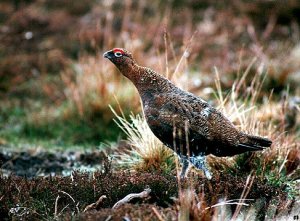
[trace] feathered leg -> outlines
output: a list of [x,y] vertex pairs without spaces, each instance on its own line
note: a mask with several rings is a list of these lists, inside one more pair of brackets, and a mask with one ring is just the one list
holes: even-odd
[[212,176],[209,170],[206,165],[206,160],[205,156],[199,155],[200,156],[195,156],[189,157],[189,161],[198,169],[202,170],[204,173],[206,177],[206,178],[210,180],[212,177]]
[[180,162],[182,165],[182,167],[180,175],[180,179],[182,179],[182,180],[186,177],[186,173],[189,166],[189,162],[187,157],[183,155],[184,156],[180,156]]

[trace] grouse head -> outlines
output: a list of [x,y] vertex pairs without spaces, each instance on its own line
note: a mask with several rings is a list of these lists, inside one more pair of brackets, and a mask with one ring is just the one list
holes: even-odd
[[105,58],[107,58],[118,67],[123,66],[121,65],[131,64],[135,63],[131,53],[124,49],[120,48],[115,48],[111,50],[104,53],[103,56]]
[[149,86],[150,88],[150,83],[157,82],[158,76],[156,73],[148,68],[143,67],[138,65],[134,59],[133,58],[131,53],[124,49],[120,48],[115,48],[111,50],[104,53],[102,57],[109,59],[119,70],[122,74],[130,80],[131,80],[134,85],[136,86],[139,91],[144,90],[146,91]]

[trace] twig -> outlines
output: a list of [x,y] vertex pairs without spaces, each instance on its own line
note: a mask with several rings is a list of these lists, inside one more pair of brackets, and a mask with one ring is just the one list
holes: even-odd
[[128,216],[124,216],[122,220],[125,221],[131,221],[131,220]]
[[189,50],[190,52],[190,47],[193,42],[195,34],[196,35],[198,31],[199,30],[196,30],[191,37],[188,42],[186,47],[185,48],[184,52],[179,61],[176,67],[174,72],[170,75],[169,79],[172,79],[173,76],[176,75],[179,70],[179,68],[183,60],[183,59],[188,57],[190,53]]
[[152,209],[154,213],[160,221],[164,221],[164,220],[155,207],[152,207]]
[[238,93],[243,83],[244,85],[245,81],[245,80],[247,76],[250,72],[251,69],[255,63],[257,59],[255,56],[251,61],[241,78],[237,83],[236,89],[236,93]]
[[[69,204],[62,209],[58,215],[58,201],[60,197],[59,195],[58,195],[55,202],[55,206],[54,217],[57,218],[58,218],[58,217],[62,212],[65,208],[69,206]],[[74,199],[71,195],[64,191],[59,190],[59,191],[57,192],[62,193],[66,195],[72,200],[74,204],[76,203]],[[77,211],[78,214],[79,212],[79,211],[78,204],[79,204],[78,202],[75,206],[75,207]]]
[[58,191],[70,197],[73,202],[75,203],[75,201],[73,197],[71,195],[64,191],[60,190]]
[[57,213],[58,199],[61,197],[58,195],[55,202],[55,206],[54,217],[57,218]]
[[111,220],[112,216],[113,215],[110,215],[104,220],[107,221]]
[[[125,115],[123,111],[120,103],[116,95],[114,93],[113,95],[115,100],[118,106],[120,112],[123,118],[126,119]],[[113,109],[111,105],[110,104],[109,107],[112,111]]]
[[[247,201],[245,200],[251,201],[255,199],[232,199],[234,200],[229,200],[221,202],[205,208],[205,210],[207,210],[215,207],[227,205],[237,205],[248,206],[250,205],[241,201]],[[237,200],[240,202],[235,202]]]
[[168,60],[168,45],[167,41],[168,43],[168,38],[166,28],[164,31],[164,35],[165,51],[165,55],[166,71],[166,75],[167,79],[169,77],[169,73]]
[[279,169],[279,174],[280,174],[283,168],[288,161],[287,159],[290,152],[290,150],[288,150],[286,154],[285,158],[282,163],[282,164]]
[[236,220],[241,209],[243,205],[242,204],[243,202],[241,201],[245,200],[250,191],[251,188],[254,180],[255,178],[255,176],[252,176],[252,171],[249,176],[247,178],[246,183],[240,198],[239,203],[238,205],[237,203],[237,207],[233,215],[231,220],[234,221]]
[[275,13],[270,13],[271,16],[270,17],[267,25],[266,28],[263,33],[262,37],[264,40],[268,38],[274,29],[275,26],[277,21],[277,15],[276,17]]
[[97,208],[102,201],[107,198],[106,195],[101,195],[103,196],[100,196],[98,200],[96,202],[86,206],[83,212],[86,212]]
[[151,191],[151,190],[152,189],[148,188],[146,189],[140,193],[135,193],[129,194],[122,199],[120,200],[116,203],[114,205],[112,208],[113,209],[115,209],[126,203],[127,203],[134,198],[144,198],[148,197]]
[[57,216],[56,218],[58,218],[67,207],[69,207],[69,204],[67,204],[60,212]]

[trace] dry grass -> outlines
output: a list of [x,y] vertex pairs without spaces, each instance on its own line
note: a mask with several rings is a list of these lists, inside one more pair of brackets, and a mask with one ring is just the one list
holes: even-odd
[[[200,10],[203,19],[194,21],[196,16],[190,7],[178,12],[170,10],[170,4],[161,4],[156,0],[151,6],[142,1],[127,1],[123,3],[116,1],[102,3],[95,7],[78,25],[80,31],[72,36],[80,41],[81,45],[87,46],[94,52],[91,56],[84,52],[79,55],[79,61],[73,61],[70,67],[61,74],[65,83],[67,99],[73,103],[81,115],[86,111],[96,109],[107,110],[108,103],[114,106],[115,100],[112,94],[116,94],[124,109],[130,108],[135,110],[139,108],[138,98],[134,94],[133,89],[117,72],[114,66],[100,57],[103,52],[114,47],[123,47],[131,51],[139,64],[149,67],[155,67],[156,71],[170,78],[182,87],[198,93],[204,88],[213,87],[214,83],[211,77],[211,70],[214,65],[221,68],[220,80],[227,90],[232,84],[232,76],[227,74],[241,72],[246,69],[254,55],[270,67],[270,75],[266,85],[267,89],[273,80],[281,86],[290,81],[290,77],[298,67],[295,61],[299,55],[298,51],[292,44],[278,41],[272,44],[282,51],[288,51],[294,48],[291,53],[285,55],[287,59],[287,65],[281,66],[282,55],[276,55],[277,51],[271,45],[263,50],[259,37],[251,20],[245,16],[236,16],[229,10],[217,10],[210,8]],[[260,67],[261,63],[257,62],[252,64],[248,72]],[[134,105],[129,102],[127,96],[133,98]],[[248,83],[252,81],[247,77],[244,82]],[[152,20],[142,15],[148,15]],[[244,42],[248,42],[243,49]],[[185,56],[179,56],[185,52]],[[276,30],[277,26],[272,28]]]
[[[247,196],[249,193],[254,180],[254,176],[248,176],[245,185],[244,189],[239,199],[229,199],[223,198],[217,199],[218,202],[214,204],[210,203],[205,195],[204,189],[202,186],[200,191],[197,193],[195,184],[190,183],[190,187],[179,190],[179,195],[177,203],[178,215],[178,220],[186,221],[191,220],[236,220],[237,218],[240,220],[248,220],[243,218],[240,216],[244,216],[240,213],[242,207],[248,207],[253,199],[247,199]],[[228,207],[235,206],[235,210],[231,211]],[[248,215],[252,211],[247,211]],[[215,195],[211,197],[216,197]]]
[[[66,6],[67,1],[44,3],[32,1],[25,4],[18,10],[13,11],[13,4],[3,3],[3,14],[13,13],[3,23],[5,27],[0,36],[4,44],[0,49],[4,54],[0,64],[2,80],[0,84],[0,89],[19,96],[43,96],[43,111],[48,116],[56,115],[48,122],[58,119],[72,118],[70,112],[79,114],[78,119],[89,122],[93,115],[101,115],[109,122],[113,117],[107,105],[116,106],[114,95],[118,98],[124,110],[140,111],[139,99],[132,85],[116,71],[112,64],[102,58],[102,53],[114,47],[124,47],[131,51],[139,64],[154,68],[158,72],[170,78],[183,88],[211,99],[211,94],[205,94],[201,91],[209,92],[214,86],[212,75],[212,67],[219,67],[221,86],[227,90],[232,86],[236,73],[243,73],[254,56],[268,66],[269,74],[262,91],[265,92],[274,87],[275,97],[282,91],[287,83],[291,84],[291,93],[296,94],[295,88],[299,81],[297,77],[299,51],[297,26],[293,23],[281,26],[279,16],[288,12],[272,2],[266,4],[274,10],[271,17],[266,16],[267,25],[261,24],[247,11],[242,3],[224,6],[204,1],[202,6],[194,2],[184,3],[180,1],[164,3],[156,1],[150,4],[144,1],[130,1],[118,1],[88,2],[85,8],[80,4]],[[33,124],[36,119],[47,122],[48,118],[40,115],[41,110],[29,111],[29,121]],[[261,62],[255,62],[250,68],[248,76],[243,82],[250,84],[253,70],[261,67]],[[262,3],[255,3],[250,6],[256,13],[265,10]],[[33,39],[25,39],[24,34],[32,31]],[[41,81],[51,75],[56,76],[54,81]],[[34,87],[28,83],[28,78],[38,83]],[[290,8],[298,8],[295,4],[287,3]],[[23,43],[15,50],[19,42]],[[288,27],[291,32],[285,32]],[[12,52],[6,56],[6,52]],[[185,56],[179,56],[185,52]]]
[[[196,26],[189,20],[180,26],[182,35],[173,34],[175,27],[167,25],[171,22],[167,18],[170,12],[166,9],[163,16],[166,20],[148,23],[146,20],[143,26],[135,26],[134,32],[129,22],[141,17],[135,17],[129,12],[133,6],[129,0],[121,14],[123,18],[119,38],[112,38],[116,33],[112,18],[120,16],[117,11],[112,10],[112,3],[106,6],[109,12],[104,19],[104,34],[101,36],[105,50],[114,47],[122,46],[132,51],[137,61],[144,66],[153,67],[159,72],[170,78],[182,87],[198,94],[203,94],[202,89],[212,88],[215,82],[217,98],[214,103],[240,129],[249,133],[268,137],[274,141],[272,147],[260,152],[229,158],[217,158],[213,156],[209,156],[208,162],[216,177],[219,173],[248,174],[252,173],[256,180],[265,180],[275,186],[291,185],[294,189],[294,183],[290,182],[297,177],[297,169],[299,169],[299,147],[296,134],[286,134],[284,124],[287,109],[282,107],[287,104],[278,102],[276,97],[268,89],[273,79],[283,86],[292,72],[298,68],[293,65],[279,68],[280,59],[269,59],[276,52],[271,48],[262,51],[253,26],[245,17],[239,18],[228,16],[227,19],[234,19],[235,28],[230,37],[221,34],[227,31],[223,15],[208,16]],[[123,80],[109,62],[104,62],[88,56],[82,56],[77,65],[81,74],[76,70],[71,74],[67,72],[62,75],[68,91],[67,97],[75,103],[79,112],[84,113],[86,109],[96,107],[105,107],[109,104],[116,105],[114,93],[123,107],[137,110],[139,105],[136,91],[132,89],[127,80]],[[130,147],[114,154],[114,162],[117,166],[131,170],[144,171],[157,171],[170,172],[175,169],[174,157],[171,151],[163,146],[161,142],[157,140],[149,128],[143,116],[131,114],[128,120],[123,114],[119,115],[113,110],[116,118],[116,122],[126,135]],[[233,203],[243,206],[245,197],[241,195],[241,199],[233,202],[228,200],[215,206],[205,202],[204,195],[193,195],[194,187],[182,190],[179,195],[178,211],[181,220],[186,220],[190,217],[215,218],[225,210],[219,208]],[[244,31],[248,32],[252,46],[252,51],[236,49],[223,48],[222,45],[234,45],[231,39],[239,39]],[[205,59],[201,61],[201,70],[193,71],[198,54],[204,54]],[[83,33],[93,34],[92,27],[82,30],[82,42],[91,38]],[[215,68],[216,82],[212,80],[209,69],[213,66],[223,67],[221,71]],[[288,57],[288,63],[292,62],[298,53],[291,53]],[[236,80],[231,80],[226,74],[234,71]],[[212,217],[206,211],[207,207],[215,209]],[[143,5],[137,5],[138,14],[142,14]],[[231,216],[238,217],[241,207]],[[184,56],[178,57],[179,51],[185,52]],[[217,45],[222,49],[219,50],[211,49]],[[162,23],[170,29],[161,29]],[[187,15],[191,11],[185,10],[182,15]],[[231,91],[224,95],[224,88]],[[259,59],[251,60],[253,54]],[[195,36],[196,41],[192,41],[191,36]],[[134,96],[134,104],[129,100]],[[245,23],[248,29],[243,31]],[[217,56],[222,51],[223,57]],[[199,31],[193,34],[193,30]],[[149,50],[148,44],[152,45]],[[160,52],[165,49],[165,53]],[[283,47],[280,43],[279,48]]]
[[[82,135],[98,133],[97,128],[79,131],[76,126],[83,124],[97,125],[94,115],[101,115],[107,122],[114,117],[107,106],[117,107],[116,96],[125,111],[131,109],[136,113],[141,110],[137,93],[129,81],[121,76],[110,63],[102,58],[102,52],[115,47],[124,47],[131,51],[136,59],[141,65],[150,67],[168,77],[183,88],[212,101],[217,106],[243,131],[268,137],[274,141],[272,147],[260,152],[228,158],[208,157],[209,164],[216,178],[230,174],[234,176],[251,175],[256,181],[265,182],[288,193],[289,198],[294,198],[298,193],[295,187],[299,178],[300,147],[299,104],[292,101],[299,93],[299,20],[295,13],[300,8],[292,1],[278,4],[274,1],[248,3],[236,1],[231,5],[213,4],[205,0],[201,6],[195,1],[175,1],[164,3],[155,0],[150,4],[146,1],[90,1],[84,4],[71,4],[67,1],[54,1],[29,1],[17,7],[7,2],[1,3],[1,11],[5,18],[0,36],[3,43],[0,48],[2,54],[0,66],[0,95],[11,95],[17,97],[21,104],[16,106],[24,108],[23,98],[27,96],[33,99],[41,93],[49,99],[35,112],[29,108],[27,117],[35,128],[34,133],[40,133],[42,125],[49,133],[49,122],[60,122],[74,112],[78,124],[69,124],[76,129],[66,133],[65,127],[54,134],[56,140],[63,133],[77,136],[86,140]],[[114,113],[118,124],[128,137],[130,148],[115,153],[114,163],[122,168],[140,171],[160,171],[175,174],[175,163],[176,157],[157,140],[149,129],[143,116],[134,114],[129,117]],[[232,202],[242,206],[247,196],[241,194],[238,200],[227,199],[212,202],[207,200],[207,193],[190,182],[187,188],[180,189],[176,206],[182,220],[192,217],[217,220],[217,217],[238,217],[243,211],[238,214],[227,213]],[[44,79],[51,73],[58,79],[53,82],[45,81],[33,88],[28,79]],[[211,186],[211,198],[219,198]],[[28,32],[33,34],[33,39],[25,39]],[[287,204],[275,206],[288,210]],[[67,108],[60,106],[64,102],[71,104]],[[193,173],[198,180],[199,176],[197,171]],[[214,80],[212,72],[215,72],[217,81]],[[54,83],[62,80],[64,85]],[[216,91],[214,100],[211,91]],[[107,183],[112,183],[109,176]],[[81,123],[82,118],[88,120]],[[50,128],[51,132],[58,128]],[[248,185],[248,189],[254,188]]]
[[[270,172],[269,167],[273,165],[271,170],[279,175],[284,169],[286,164],[294,164],[299,161],[299,145],[295,134],[288,134],[284,132],[284,127],[281,123],[286,113],[279,111],[275,111],[275,107],[279,108],[272,99],[271,95],[266,95],[261,99],[261,88],[263,87],[264,79],[268,76],[259,69],[253,78],[251,85],[247,85],[245,81],[248,73],[247,71],[239,79],[234,82],[231,90],[227,95],[223,95],[218,72],[216,71],[216,75],[217,101],[219,109],[241,130],[254,135],[258,135],[267,137],[274,141],[272,147],[261,152],[251,153],[251,169],[258,170],[262,178],[266,172]],[[157,140],[147,125],[144,117],[131,115],[129,120],[125,119],[124,115],[121,117],[114,112],[118,124],[123,130],[128,137],[128,141],[134,147],[123,157],[118,156],[121,160],[120,163],[122,164],[126,161],[133,163],[136,155],[139,159],[144,159],[144,163],[148,164],[145,168],[151,167],[151,161],[154,165],[160,158],[163,150],[161,142]],[[209,156],[209,163],[218,170],[222,169],[233,168],[238,157],[228,158],[220,158]],[[252,63],[247,70],[251,69]],[[126,164],[130,167],[130,163]],[[169,158],[164,159],[169,161]]]
[[164,146],[155,136],[150,129],[144,117],[139,115],[130,115],[130,120],[128,120],[123,116],[119,116],[112,108],[112,110],[116,117],[115,121],[127,136],[130,147],[129,149],[121,150],[120,152],[113,155],[116,164],[122,168],[129,168],[138,171],[145,171],[152,172],[156,171],[166,173],[170,173],[175,167],[174,159],[174,155],[172,151]]
[[[178,207],[178,220],[217,220],[220,216],[224,218],[250,220],[257,215],[257,209],[253,207],[245,210],[243,206],[250,206],[247,203],[247,196],[255,179],[265,181],[271,185],[283,188],[292,199],[299,196],[297,193],[297,181],[296,180],[299,175],[299,162],[300,151],[298,139],[294,133],[286,134],[285,127],[281,120],[285,118],[285,107],[276,112],[275,107],[279,108],[271,95],[265,94],[263,97],[261,90],[264,84],[264,79],[267,78],[267,72],[260,66],[257,70],[250,85],[247,85],[246,78],[255,62],[253,61],[241,77],[234,82],[229,93],[224,96],[218,72],[216,68],[216,75],[217,101],[219,109],[240,129],[248,133],[256,135],[265,136],[274,141],[272,147],[260,152],[256,152],[228,158],[220,158],[212,156],[208,156],[208,162],[214,173],[214,176],[218,176],[222,173],[232,173],[238,176],[241,174],[252,174],[248,178],[243,192],[240,199],[234,200],[230,200],[213,205],[206,201],[204,192],[198,196],[195,192],[197,188],[191,183],[185,188],[179,190]],[[119,153],[116,158],[116,164],[132,169],[137,170],[161,169],[160,164],[164,167],[169,164],[171,153],[161,142],[157,140],[147,125],[146,121],[143,117],[131,115],[129,120],[113,111],[116,117],[116,121],[119,126],[125,133],[131,146],[129,150]],[[235,211],[232,215],[225,207],[233,204],[237,206]],[[272,112],[268,111],[272,108],[274,108]],[[214,211],[209,213],[207,209]],[[167,171],[171,171],[170,167]]]
[[[80,115],[81,117],[85,114],[96,112],[104,113],[108,114],[108,106],[110,105],[115,106],[116,104],[114,97],[117,96],[121,104],[125,106],[125,104],[130,103],[134,106],[136,106],[134,101],[138,100],[134,89],[130,82],[126,81],[115,71],[111,71],[111,65],[103,60],[99,52],[99,56],[94,57],[92,56],[82,56],[77,63],[75,63],[61,74],[61,77],[66,87],[64,91],[66,97],[75,107]],[[105,118],[112,118],[109,115]]]

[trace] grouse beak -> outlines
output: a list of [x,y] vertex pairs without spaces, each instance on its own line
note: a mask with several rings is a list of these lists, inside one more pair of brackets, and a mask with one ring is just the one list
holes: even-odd
[[108,51],[104,53],[103,56],[104,58],[111,59],[112,57],[112,52],[110,51]]

